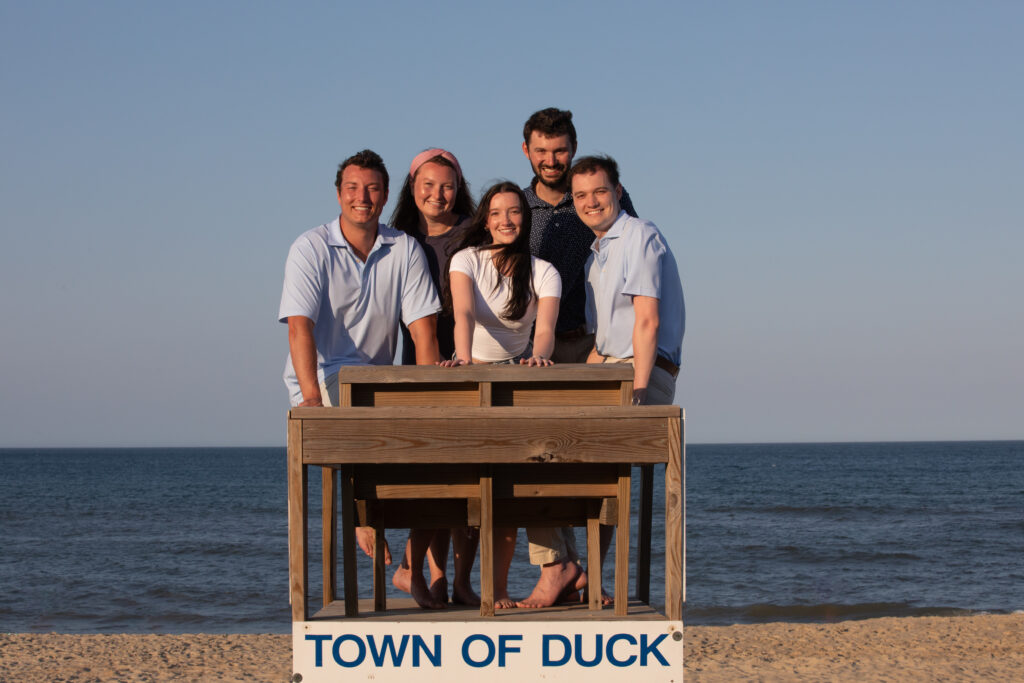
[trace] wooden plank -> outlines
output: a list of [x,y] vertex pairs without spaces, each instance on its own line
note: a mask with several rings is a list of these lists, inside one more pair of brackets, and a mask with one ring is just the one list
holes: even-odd
[[341,482],[341,500],[342,530],[344,593],[346,609],[346,615],[352,617],[357,616],[358,612],[357,563],[354,516],[354,503],[352,473],[350,467],[342,467],[340,472]]
[[620,405],[620,383],[616,381],[602,382],[532,382],[494,383],[492,393],[493,406],[613,406]]
[[475,383],[454,383],[406,384],[381,383],[377,384],[353,384],[352,395],[352,403],[353,407],[436,406],[479,406],[479,391]]
[[353,387],[351,383],[345,382],[339,382],[339,406],[345,408],[353,406]]
[[[359,526],[379,526],[383,528],[400,528],[404,529],[421,528],[435,529],[448,527],[479,526],[479,520],[474,524],[468,524],[466,500],[456,499],[424,500],[420,499],[397,499],[393,500],[379,501],[356,500],[356,521]],[[474,492],[474,496],[479,495],[479,485]]]
[[617,484],[610,483],[606,484],[587,484],[567,483],[565,484],[515,484],[512,488],[512,495],[516,498],[561,497],[580,497],[603,498],[617,495]]
[[452,485],[430,484],[423,485],[407,484],[395,485],[389,484],[372,486],[372,490],[362,497],[380,500],[391,499],[406,499],[410,498],[427,499],[468,498],[478,495],[479,485],[464,484]]
[[385,553],[386,540],[385,531],[385,527],[379,525],[374,525],[375,534],[374,545],[375,551],[373,561],[373,585],[374,607],[374,611],[382,611],[386,610],[386,587],[385,580],[386,576]]
[[494,534],[493,499],[492,494],[493,482],[490,476],[480,476],[479,495],[481,515],[480,532],[480,546],[481,596],[480,615],[486,617],[495,615],[494,601],[495,566],[494,561]]
[[618,523],[616,545],[615,588],[614,608],[616,616],[625,616],[628,608],[630,526],[629,522],[631,487],[631,467],[623,464],[619,479],[618,510]]
[[653,465],[641,465],[639,469],[641,477],[640,491],[636,569],[637,596],[641,601],[649,603],[650,599],[650,568],[652,537],[653,500]]
[[682,589],[682,601],[685,605],[686,599],[686,490],[686,452],[685,429],[685,411],[682,411],[680,419],[681,491],[680,489],[681,505],[681,513],[682,521],[681,525],[682,545],[681,573]]
[[489,407],[493,405],[492,398],[492,388],[493,386],[491,382],[479,382],[478,386],[479,396],[479,406],[484,407]]
[[307,512],[308,508],[307,491],[307,466],[302,463],[302,420],[289,418],[287,426],[288,525],[289,545],[289,593],[293,621],[306,621],[308,617],[306,594],[308,583],[308,565],[306,552],[308,547]]
[[667,424],[670,457],[666,467],[665,482],[665,531],[666,535],[665,548],[666,567],[665,578],[665,612],[669,619],[677,620],[682,618],[682,583],[683,579],[682,522],[683,508],[681,423],[679,419],[669,419]]
[[414,407],[358,407],[346,408],[324,407],[293,407],[289,413],[292,418],[308,421],[328,421],[354,419],[392,422],[401,419],[467,419],[476,420],[497,418],[512,420],[532,421],[546,417],[564,419],[605,419],[628,418],[633,419],[679,417],[682,410],[677,406],[650,405],[633,407],[623,406],[553,406],[549,407],[521,406],[464,407],[458,406]]
[[540,382],[609,381],[632,380],[633,368],[627,364],[560,364],[547,367],[538,367],[503,365],[472,365],[447,368],[436,366],[349,366],[340,368],[338,381],[356,384],[376,383],[487,382]]
[[[620,405],[625,406],[632,406],[633,387],[632,376],[629,381],[623,381],[621,382],[619,398],[620,400]],[[632,368],[631,364],[629,367]]]
[[337,544],[336,535],[336,522],[337,494],[335,484],[337,476],[335,469],[328,467],[321,467],[322,507],[321,523],[322,527],[322,562],[323,584],[323,606],[329,605],[335,599],[336,585]]
[[[484,424],[480,420],[438,419],[395,419],[384,428],[378,420],[346,419],[309,421],[304,427],[303,461],[309,464],[343,464],[365,462],[369,459],[379,463],[473,462],[480,463],[617,462],[644,463],[664,462],[668,447],[663,419],[642,417],[610,419],[570,419],[549,417],[530,420],[492,418]],[[338,449],[338,443],[346,443],[346,449]]]
[[[429,625],[438,622],[479,622],[483,621],[520,622],[547,622],[556,628],[566,621],[592,622],[603,621],[608,625],[614,625],[615,619],[610,610],[591,611],[587,604],[577,603],[556,605],[552,607],[526,610],[513,609],[500,611],[493,617],[481,617],[477,608],[452,604],[443,610],[423,610],[409,597],[400,597],[389,600],[389,609],[385,612],[374,612],[372,599],[361,599],[359,620],[363,622],[405,622],[422,623],[428,628],[437,628]],[[650,606],[634,600],[629,603],[628,620],[667,621],[665,616]],[[316,613],[311,620],[318,621],[334,621],[344,617],[344,603],[340,600]]]
[[590,517],[587,521],[588,588],[589,592],[589,609],[598,611],[602,609],[602,578],[600,548],[600,523],[598,517]]

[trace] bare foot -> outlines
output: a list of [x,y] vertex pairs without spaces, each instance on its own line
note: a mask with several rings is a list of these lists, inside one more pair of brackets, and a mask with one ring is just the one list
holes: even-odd
[[517,602],[518,606],[524,608],[539,608],[548,607],[555,604],[565,592],[567,588],[571,592],[575,590],[575,586],[583,571],[577,562],[560,561],[542,567],[540,578],[529,596],[524,600]]
[[517,607],[517,602],[511,599],[507,594],[500,596],[496,596],[494,605],[495,609],[511,609]]
[[433,599],[437,602],[444,604],[448,603],[448,582],[446,576],[442,575],[431,583],[429,591]]
[[417,575],[408,568],[400,566],[394,573],[392,581],[394,586],[404,592],[410,593],[418,605],[425,609],[443,609],[445,604],[434,599],[422,575]]

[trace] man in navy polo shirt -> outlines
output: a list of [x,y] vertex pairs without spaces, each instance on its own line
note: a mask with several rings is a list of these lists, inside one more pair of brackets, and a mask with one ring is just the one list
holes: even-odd
[[[586,329],[584,267],[590,252],[593,234],[577,215],[569,192],[568,173],[577,149],[577,136],[570,111],[547,107],[531,115],[524,126],[522,148],[531,165],[534,175],[530,184],[523,189],[531,210],[530,250],[533,255],[553,264],[561,276],[562,288],[555,343],[551,359],[557,363],[585,363],[595,339]],[[544,607],[571,596],[574,590],[585,587],[586,577],[579,564],[574,531],[570,528],[538,528],[526,528],[531,563],[541,567],[541,578],[529,596],[518,604],[523,607]],[[629,215],[635,215],[628,193],[624,193],[621,204]]]

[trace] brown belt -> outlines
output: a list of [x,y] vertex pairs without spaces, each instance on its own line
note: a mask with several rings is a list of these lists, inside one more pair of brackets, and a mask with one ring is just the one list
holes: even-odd
[[677,377],[679,371],[679,367],[666,358],[658,354],[655,359],[655,366],[668,372],[673,378]]

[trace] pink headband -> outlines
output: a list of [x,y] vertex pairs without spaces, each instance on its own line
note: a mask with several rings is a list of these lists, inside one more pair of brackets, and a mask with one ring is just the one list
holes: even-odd
[[436,148],[432,148],[419,153],[412,161],[410,165],[409,177],[413,178],[418,170],[423,164],[432,159],[439,156],[450,162],[454,168],[460,181],[462,180],[462,174],[460,166],[454,155],[444,149]]

